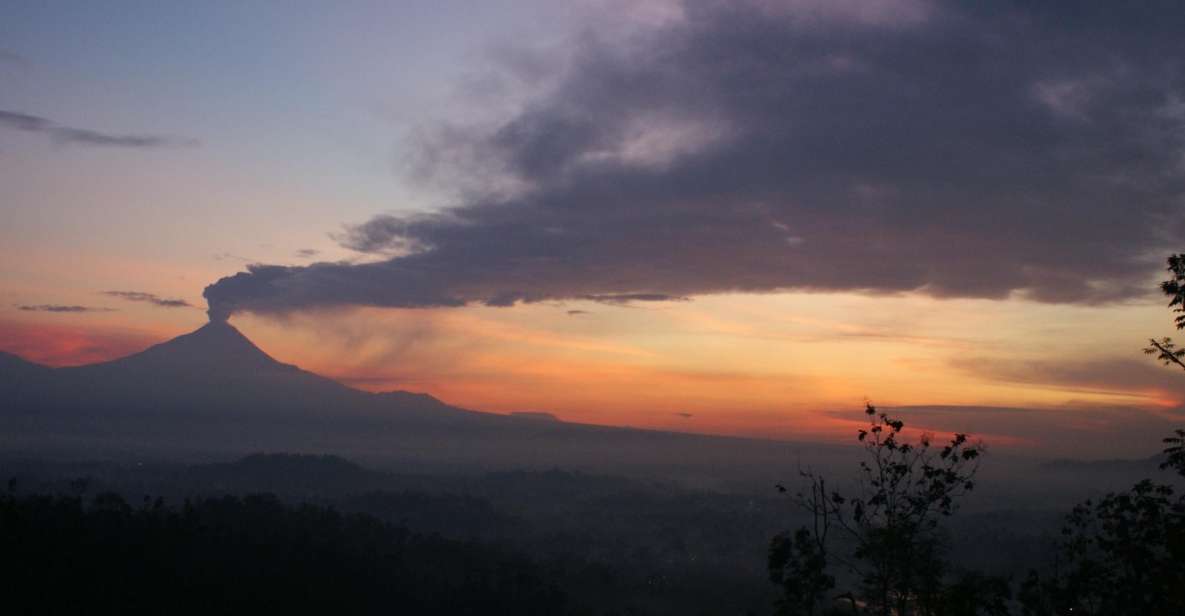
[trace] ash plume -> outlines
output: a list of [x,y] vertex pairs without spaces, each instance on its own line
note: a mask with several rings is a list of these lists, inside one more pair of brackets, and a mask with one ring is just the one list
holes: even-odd
[[1093,304],[1128,299],[1143,293],[1148,273],[1182,233],[1184,188],[1185,114],[1179,93],[1185,92],[1185,52],[1176,29],[1185,7],[1165,4],[1110,11],[1105,3],[1084,3],[1069,15],[1054,4],[994,5],[931,2],[905,20],[892,11],[797,12],[762,4],[687,1],[679,17],[621,39],[588,34],[573,42],[551,88],[540,92],[493,130],[426,130],[420,157],[434,176],[466,185],[461,204],[429,215],[376,217],[349,230],[341,244],[383,260],[359,264],[254,265],[205,288],[211,319],[223,319],[238,311],[269,313],[346,305],[429,307],[480,304],[500,306],[549,300],[659,301],[724,292],[846,291]]

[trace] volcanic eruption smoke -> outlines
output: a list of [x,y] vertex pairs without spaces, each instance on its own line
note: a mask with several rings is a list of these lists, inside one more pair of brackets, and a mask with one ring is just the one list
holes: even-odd
[[[342,246],[384,260],[365,263],[316,263],[306,266],[254,265],[205,288],[211,321],[223,321],[236,312],[276,313],[339,305],[426,307],[580,299],[617,304],[715,293],[779,291],[920,292],[939,297],[1003,298],[1015,293],[1036,301],[1096,303],[1138,296],[1158,255],[1171,249],[1182,225],[1181,153],[1185,148],[1178,79],[1182,53],[1178,28],[1151,13],[1131,13],[1129,26],[1141,36],[1096,40],[1099,28],[1067,28],[1063,20],[1032,18],[941,19],[897,27],[799,19],[766,11],[736,10],[734,3],[688,2],[686,19],[667,24],[627,46],[582,37],[552,88],[542,89],[494,131],[441,130],[422,141],[431,176],[458,181],[463,204],[434,214],[377,217],[346,232]],[[1033,29],[1024,47],[1004,51],[997,42],[1014,39],[1020,22]],[[932,51],[941,39],[945,56],[977,59],[955,73]],[[876,114],[858,107],[864,101],[877,101]]]

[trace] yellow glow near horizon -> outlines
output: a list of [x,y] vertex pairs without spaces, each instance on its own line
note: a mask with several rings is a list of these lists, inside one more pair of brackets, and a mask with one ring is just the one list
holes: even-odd
[[234,321],[274,356],[367,390],[406,389],[430,393],[456,405],[497,412],[521,410],[549,411],[572,421],[781,437],[796,431],[831,433],[837,425],[817,412],[857,406],[867,397],[885,406],[932,405],[1055,408],[1073,404],[1155,407],[1177,407],[1175,375],[1165,371],[1163,386],[1049,381],[983,373],[976,362],[1058,362],[1066,359],[1147,361],[1139,352],[1140,342],[1165,314],[1159,305],[1097,308],[1040,305],[1022,301],[938,300],[922,296],[870,297],[851,294],[786,294],[703,297],[691,302],[619,307],[580,303],[432,310],[358,309],[277,319],[243,316]]
[[[913,294],[874,296],[846,293],[783,293],[706,296],[685,302],[615,306],[578,302],[450,309],[347,309],[269,317],[237,315],[232,322],[273,357],[369,391],[400,389],[430,393],[451,404],[491,412],[546,411],[570,421],[776,438],[839,438],[850,433],[851,421],[831,413],[858,408],[867,397],[884,406],[980,406],[1055,409],[1070,407],[1137,407],[1149,413],[1173,413],[1185,395],[1176,374],[1161,370],[1139,353],[1142,340],[1169,330],[1169,320],[1160,302],[1092,307],[1041,304],[1020,300],[947,300]],[[112,304],[119,311],[84,315],[49,315],[15,311],[3,317],[7,351],[35,348],[39,340],[57,340],[34,359],[62,365],[109,359],[196,328],[206,321],[200,307],[172,310],[119,301],[89,290],[56,297],[83,305]],[[37,270],[28,270],[18,282],[33,296],[39,286],[80,287],[72,277],[87,277],[93,285],[116,286],[115,280],[157,280],[150,288],[197,303],[191,281],[213,274],[178,264],[141,262],[136,269],[116,257],[89,262],[83,271],[71,271],[48,254]],[[1139,378],[1118,379],[1090,363],[1129,362],[1140,370]],[[1077,362],[1091,369],[1066,376],[1048,368]],[[1023,436],[1000,434],[996,441],[1025,441]],[[54,272],[69,272],[68,278],[54,279]]]

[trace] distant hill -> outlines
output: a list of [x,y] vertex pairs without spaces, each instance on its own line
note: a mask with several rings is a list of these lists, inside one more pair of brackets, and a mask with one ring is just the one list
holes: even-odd
[[27,374],[48,372],[52,369],[23,359],[16,355],[6,352],[0,351],[0,369],[4,374],[9,375],[19,373]]
[[14,401],[28,396],[27,390],[38,387],[49,375],[53,369],[30,362],[12,354],[0,352],[0,400],[7,401]]
[[1160,463],[1164,460],[1164,456],[1158,455],[1153,457],[1134,459],[1080,460],[1068,459],[1057,459],[1046,462],[1042,466],[1047,470],[1062,472],[1086,473],[1099,472],[1153,472],[1159,470]]

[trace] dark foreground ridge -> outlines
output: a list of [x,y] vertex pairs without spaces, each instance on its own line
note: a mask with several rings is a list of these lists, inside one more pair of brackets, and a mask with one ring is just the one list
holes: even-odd
[[112,492],[90,499],[60,496],[0,497],[0,540],[6,605],[29,607],[31,613],[218,614],[222,613],[463,614],[566,614],[564,596],[530,560],[503,549],[418,534],[367,515],[342,513],[316,505],[286,505],[270,495],[200,499],[174,509],[158,501],[132,506]]

